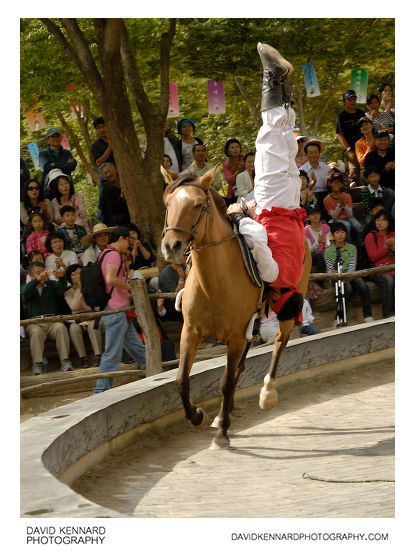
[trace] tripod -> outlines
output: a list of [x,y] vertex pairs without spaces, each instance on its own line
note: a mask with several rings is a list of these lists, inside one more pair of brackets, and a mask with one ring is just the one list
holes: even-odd
[[[343,280],[336,280],[335,283],[336,310],[337,327],[347,326],[346,306],[344,284]],[[336,247],[336,258],[335,263],[337,271],[340,275],[342,272],[342,261],[340,249],[339,247]]]

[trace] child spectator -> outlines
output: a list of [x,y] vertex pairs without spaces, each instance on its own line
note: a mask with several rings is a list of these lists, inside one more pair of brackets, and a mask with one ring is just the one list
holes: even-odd
[[49,273],[49,279],[53,281],[57,281],[56,272],[59,271],[65,273],[68,266],[72,264],[78,264],[77,255],[71,250],[65,250],[65,237],[61,232],[53,231],[47,237],[45,243],[46,248],[50,254],[46,259],[45,266]]
[[45,221],[43,217],[40,213],[33,213],[29,216],[28,227],[31,232],[27,237],[26,242],[26,255],[36,250],[43,254],[45,259],[50,254],[45,245],[46,238],[49,233],[49,230],[45,228]]
[[364,239],[369,232],[375,229],[374,216],[380,211],[385,209],[384,201],[382,198],[374,197],[369,198],[369,212],[371,219],[369,223],[365,226],[362,234]]
[[[370,232],[366,237],[364,242],[368,256],[374,267],[392,264],[395,264],[395,234],[393,224],[393,220],[390,214],[383,210],[378,212],[375,216],[375,229]],[[383,317],[386,318],[394,315],[395,271],[389,272],[372,276],[372,281],[382,289],[383,302],[382,303]]]
[[347,239],[348,243],[352,243],[352,230],[355,232],[356,240],[359,245],[362,241],[361,236],[362,226],[353,215],[352,199],[350,194],[341,191],[344,182],[342,173],[334,172],[330,177],[327,183],[327,187],[330,192],[324,199],[324,205],[332,220],[342,222],[347,231]]
[[365,213],[365,224],[369,224],[372,219],[369,210],[370,210],[369,203],[371,198],[375,197],[382,198],[386,209],[391,213],[394,203],[394,192],[388,188],[383,188],[380,186],[381,172],[377,167],[367,167],[364,171],[364,178],[367,184],[361,191],[361,197]]
[[54,199],[52,200],[53,214],[54,221],[58,226],[62,224],[62,220],[61,209],[67,205],[74,207],[76,214],[75,223],[84,227],[88,233],[90,231],[87,220],[87,213],[84,199],[82,195],[75,192],[73,183],[70,177],[61,171],[56,169],[51,171],[49,174],[49,184],[53,190]]
[[329,237],[330,233],[330,227],[326,224],[321,222],[321,211],[317,205],[311,205],[306,211],[308,215],[310,224],[305,227],[305,234],[310,250],[312,258],[312,265],[314,266],[318,273],[326,273],[326,264],[324,258],[324,252],[330,245]]
[[76,217],[75,207],[66,204],[61,210],[61,214],[63,222],[60,229],[61,233],[65,236],[67,247],[73,251],[74,251],[78,258],[79,258],[88,247],[81,242],[82,238],[87,235],[86,229],[81,225],[75,223]]
[[[80,359],[82,369],[89,367],[83,336],[83,331],[87,331],[95,356],[95,367],[99,366],[102,352],[102,341],[100,329],[94,329],[95,320],[76,321],[72,319],[69,326],[69,334]],[[72,314],[75,314],[92,311],[92,309],[85,301],[82,292],[80,274],[83,267],[73,264],[66,269],[66,277],[71,286],[64,294],[64,298],[70,309]]]
[[[355,245],[346,242],[347,231],[343,221],[334,223],[331,229],[334,240],[332,244],[325,251],[324,256],[326,263],[327,273],[338,273],[336,266],[336,260],[337,252],[339,249],[342,263],[342,273],[353,272],[356,270],[357,260],[357,250]],[[371,310],[370,291],[366,284],[362,278],[356,278],[344,283],[345,297],[346,304],[349,304],[354,290],[357,290],[361,298],[364,322],[368,322],[373,321]]]
[[301,336],[320,334],[322,332],[312,324],[321,320],[320,316],[314,316],[312,310],[310,302],[307,296],[304,300],[302,312],[303,319],[302,326],[299,331]]
[[316,183],[314,179],[311,180],[306,172],[300,169],[299,174],[301,182],[300,199],[300,207],[307,208],[312,205],[317,205],[317,199],[314,193],[314,188]]

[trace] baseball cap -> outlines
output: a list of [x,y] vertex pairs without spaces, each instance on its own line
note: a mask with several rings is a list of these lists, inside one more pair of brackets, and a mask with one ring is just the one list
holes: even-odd
[[61,133],[59,129],[55,128],[49,128],[46,134],[46,138],[48,138],[52,135],[57,133],[57,134],[61,135]]
[[357,96],[356,92],[352,89],[348,89],[350,90],[345,91],[342,96],[344,101],[344,99],[347,99],[353,97],[357,97]]
[[306,210],[307,215],[311,214],[312,213],[317,212],[321,213],[322,212],[318,205],[316,204],[312,204],[308,206],[307,206],[305,210]]
[[373,121],[367,117],[365,116],[359,119],[357,125],[359,128],[361,127],[363,123],[368,122],[373,125]]
[[386,128],[379,128],[375,133],[375,138],[385,137],[385,136],[389,137],[389,133]]

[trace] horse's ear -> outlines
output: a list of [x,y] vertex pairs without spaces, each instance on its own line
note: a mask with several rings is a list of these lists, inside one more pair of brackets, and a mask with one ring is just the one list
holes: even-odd
[[216,174],[219,164],[216,164],[215,166],[210,169],[199,178],[199,182],[203,187],[208,188],[212,183]]
[[172,184],[174,180],[170,173],[161,165],[160,168],[161,173],[165,181],[168,185]]

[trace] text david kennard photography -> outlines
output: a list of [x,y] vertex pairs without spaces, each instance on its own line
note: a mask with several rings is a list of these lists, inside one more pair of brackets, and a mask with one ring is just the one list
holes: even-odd
[[102,526],[93,526],[79,527],[70,525],[58,527],[50,526],[41,527],[27,526],[26,531],[26,544],[104,544],[106,528]]

